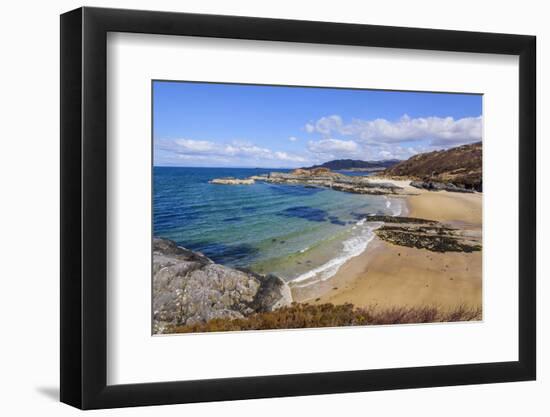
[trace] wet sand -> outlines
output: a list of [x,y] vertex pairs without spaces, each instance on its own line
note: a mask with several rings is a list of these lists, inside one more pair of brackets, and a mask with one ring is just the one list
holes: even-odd
[[[351,259],[329,280],[308,286],[292,288],[294,300],[300,302],[321,303],[330,302],[335,304],[352,303],[357,306],[365,306],[376,305],[380,307],[407,306],[437,306],[443,309],[450,309],[462,305],[476,308],[482,306],[482,252],[465,253],[459,252],[451,252],[441,253],[391,244],[375,237],[364,253]],[[408,216],[440,221],[465,230],[481,239],[482,207],[482,194],[472,194],[452,193],[444,191],[434,192],[415,189],[403,182],[391,181],[405,187],[413,195],[407,196]]]

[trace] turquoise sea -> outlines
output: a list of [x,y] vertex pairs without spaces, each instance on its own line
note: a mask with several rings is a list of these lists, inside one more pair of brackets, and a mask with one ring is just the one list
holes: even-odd
[[280,185],[257,182],[253,185],[217,185],[208,183],[212,178],[228,177],[243,178],[273,171],[284,172],[281,169],[154,167],[153,226],[154,235],[174,240],[181,246],[203,253],[218,263],[234,267],[247,268],[260,273],[273,273],[288,281],[306,284],[332,276],[346,260],[363,252],[373,236],[373,230],[377,225],[363,220],[370,214],[398,215],[401,211],[401,200],[378,196],[359,195],[318,188],[308,188],[297,185]]

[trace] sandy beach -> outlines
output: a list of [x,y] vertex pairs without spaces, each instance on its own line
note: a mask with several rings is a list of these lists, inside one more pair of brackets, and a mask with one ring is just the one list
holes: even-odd
[[[304,287],[292,287],[293,299],[299,302],[340,304],[351,303],[359,307],[376,305],[380,307],[407,306],[437,306],[443,309],[449,309],[462,305],[475,308],[482,307],[482,251],[469,253],[459,252],[448,252],[442,253],[391,244],[375,237],[364,253],[351,259],[331,278],[323,282]],[[411,194],[405,197],[407,208],[407,216],[439,221],[463,230],[481,242],[482,204],[482,193],[454,193],[445,191],[431,192],[410,187],[407,181],[391,181],[404,188]]]

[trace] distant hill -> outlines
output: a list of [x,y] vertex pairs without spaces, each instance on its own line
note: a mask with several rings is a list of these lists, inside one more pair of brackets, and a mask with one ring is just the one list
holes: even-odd
[[346,159],[339,159],[326,162],[322,164],[309,167],[304,169],[327,168],[333,170],[353,170],[351,169],[362,170],[388,168],[393,166],[397,164],[402,161],[396,159],[377,161],[369,161]]
[[482,191],[482,146],[481,142],[470,144],[457,147],[445,150],[430,152],[416,155],[389,168],[384,171],[382,175],[397,176],[405,176],[427,181],[435,181],[445,183],[452,183],[458,186],[479,191]]

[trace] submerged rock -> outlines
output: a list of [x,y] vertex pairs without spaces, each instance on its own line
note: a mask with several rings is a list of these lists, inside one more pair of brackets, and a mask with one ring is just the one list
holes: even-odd
[[289,287],[284,281],[273,275],[265,276],[216,264],[207,257],[199,253],[177,246],[175,242],[166,239],[154,238],[153,243],[153,320],[155,333],[163,333],[166,325],[188,325],[206,322],[215,318],[241,318],[253,313],[269,311],[291,304],[292,299]]

